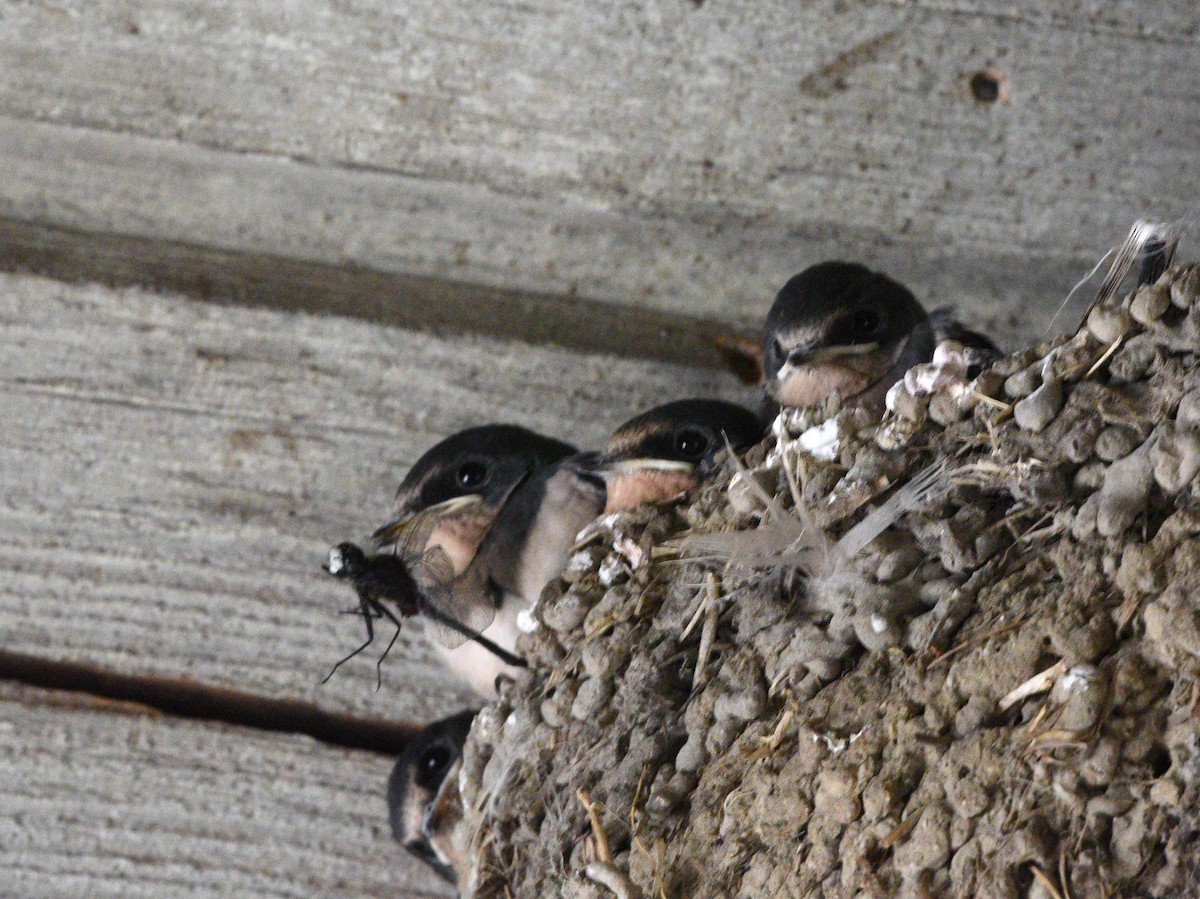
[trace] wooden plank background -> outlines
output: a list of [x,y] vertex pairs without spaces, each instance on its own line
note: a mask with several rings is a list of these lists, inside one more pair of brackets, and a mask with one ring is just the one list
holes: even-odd
[[[387,513],[393,487],[416,455],[442,436],[483,420],[513,419],[590,446],[635,409],[693,392],[746,398],[708,349],[713,332],[754,331],[779,284],[802,265],[833,255],[860,259],[897,275],[933,305],[948,303],[1010,345],[1040,335],[1060,298],[1140,216],[1194,216],[1200,127],[1200,8],[1194,3],[885,0],[793,2],[514,0],[456,5],[374,0],[67,0],[0,3],[0,272],[0,580],[0,665],[102,673],[151,697],[194,682],[224,703],[233,689],[324,713],[413,725],[459,708],[468,698],[447,684],[417,636],[403,636],[376,693],[371,659],[356,660],[323,688],[318,681],[359,638],[360,621],[336,613],[350,598],[317,568],[331,542],[356,536]],[[442,895],[385,837],[382,798],[388,758],[245,727],[181,719],[83,696],[0,683],[0,804],[16,811],[0,824],[0,882],[19,895]],[[1007,82],[1000,103],[975,100],[968,81],[987,68]]]
[[[802,264],[837,252],[893,270],[934,303],[957,302],[969,319],[1021,338],[1043,329],[1051,310],[1027,307],[1024,297],[1062,295],[1140,214],[1191,215],[1200,180],[1193,147],[1200,128],[1200,12],[1193,2],[1087,4],[890,2],[567,2],[429,3],[66,0],[53,4],[5,4],[0,34],[0,216],[437,277],[744,323],[759,321],[779,283]],[[991,66],[1006,73],[1011,99],[993,104],[976,102],[966,87],[971,74]]]
[[0,558],[8,573],[0,585],[0,630],[6,647],[150,674],[181,674],[279,697],[303,698],[330,710],[353,710],[422,721],[460,706],[466,697],[447,685],[422,640],[402,638],[388,667],[388,688],[375,693],[372,660],[355,660],[323,687],[319,682],[333,664],[361,640],[361,621],[337,613],[354,601],[351,593],[319,569],[331,544],[361,536],[387,517],[394,488],[412,460],[441,436],[486,420],[514,420],[587,446],[598,445],[619,421],[656,402],[693,393],[713,393],[732,380],[710,372],[462,337],[446,340],[336,318],[222,307],[139,291],[68,285],[33,276],[0,276],[0,305],[6,344],[0,403],[9,412],[0,439]]
[[[384,688],[375,692],[373,659],[361,656],[321,686],[328,668],[361,640],[361,620],[337,614],[353,597],[318,568],[330,544],[362,533],[387,514],[394,485],[417,454],[440,436],[483,420],[516,420],[590,446],[635,409],[686,393],[730,392],[730,379],[715,372],[464,337],[444,339],[344,319],[219,306],[133,289],[117,290],[20,275],[0,275],[0,314],[5,342],[0,391],[7,424],[0,432],[0,642],[7,651],[146,678],[188,678],[269,698],[305,701],[321,711],[366,714],[419,725],[474,701],[448,681],[417,634],[402,636],[385,668]],[[429,877],[386,839],[382,803],[389,758],[318,746],[310,739],[160,718],[115,718],[98,711],[46,710],[37,694],[0,702],[0,723],[10,721],[0,773],[7,790],[0,804],[20,812],[0,844],[1,878],[20,895],[425,895]]]
[[228,896],[281,897],[310,896],[438,897],[452,894],[407,857],[390,838],[381,785],[387,781],[390,760],[376,754],[331,748],[304,738],[161,717],[136,707],[96,703],[85,698],[0,685],[0,854],[4,896],[25,899],[94,899],[101,897]]

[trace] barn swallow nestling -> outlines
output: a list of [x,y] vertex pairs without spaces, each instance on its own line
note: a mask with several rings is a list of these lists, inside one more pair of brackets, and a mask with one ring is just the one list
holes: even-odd
[[398,513],[395,519],[377,530],[372,538],[377,547],[400,543],[417,555],[436,545],[443,549],[457,575],[465,569],[502,504],[515,487],[534,472],[574,453],[575,447],[515,425],[493,424],[460,431],[435,445],[412,465],[396,494]]
[[836,392],[844,400],[854,398],[865,403],[881,402],[888,389],[914,365],[931,360],[936,345],[946,339],[959,340],[983,363],[1000,353],[989,339],[954,322],[945,309],[928,313],[907,288],[888,277],[855,263],[828,261],[809,267],[789,280],[779,292],[766,318],[763,340],[763,366],[766,391],[780,406],[814,406]]
[[458,790],[458,770],[464,745],[476,712],[465,711],[426,726],[414,739],[399,758],[389,779],[387,793],[389,817],[393,836],[405,849],[429,865],[448,883],[457,884],[465,872],[466,854],[460,827],[463,812]]
[[[367,627],[367,640],[334,667],[329,676],[344,662],[366,649],[374,640],[374,622],[385,617],[399,630],[401,618],[420,614],[434,635],[433,646],[453,668],[455,657],[462,657],[462,666],[471,667],[473,658],[497,656],[506,668],[519,666],[522,661],[478,632],[489,625],[495,615],[470,603],[462,604],[463,592],[450,589],[456,577],[466,569],[502,505],[515,488],[537,470],[575,452],[574,447],[516,425],[492,424],[463,430],[435,445],[413,464],[397,491],[398,516],[372,534],[372,543],[379,549],[391,548],[392,554],[369,555],[358,546],[347,543],[334,548],[324,569],[353,583],[359,595],[359,609]],[[395,642],[395,634],[380,658],[380,665]]]
[[[494,470],[510,472],[493,500],[472,500],[477,507],[491,501],[499,506],[472,535],[472,545],[461,539],[457,545],[472,550],[464,567],[451,564],[444,539],[439,542],[430,530],[443,519],[431,517],[421,503],[434,500],[432,507],[445,509],[463,495],[459,478],[459,497],[440,498],[446,491],[420,501],[407,500],[411,518],[381,528],[379,542],[397,539],[396,555],[367,556],[354,544],[343,544],[331,552],[327,570],[354,583],[369,637],[350,657],[365,649],[374,637],[373,622],[383,616],[399,627],[399,616],[421,614],[432,627],[435,649],[454,674],[483,697],[494,698],[496,678],[524,663],[514,652],[523,613],[536,602],[546,584],[562,572],[578,533],[601,513],[621,511],[648,502],[661,502],[687,491],[705,475],[728,442],[738,449],[758,440],[763,429],[757,418],[743,407],[715,400],[687,400],[661,405],[623,424],[609,440],[604,453],[578,453],[537,469],[545,455],[513,466],[503,454],[492,455]],[[454,471],[461,457],[447,452],[454,465],[442,465],[443,471]]]
[[[453,671],[510,670],[521,662],[507,650],[497,651],[496,645],[485,632],[495,615],[453,587],[453,579],[465,573],[489,528],[514,489],[539,471],[577,451],[571,445],[515,425],[493,424],[464,430],[436,444],[413,465],[397,491],[399,515],[374,533],[372,539],[378,548],[394,544],[397,553],[410,559],[439,559],[432,551],[441,550],[450,566],[448,574],[426,580],[441,596],[425,609],[446,612],[445,616],[465,625],[471,636],[466,639],[451,626],[435,624],[434,650]],[[494,674],[483,689],[477,679],[471,685],[484,696],[494,695]],[[504,640],[510,649],[515,640]]]
[[[537,601],[545,585],[562,571],[578,533],[605,510],[605,487],[603,477],[594,470],[598,456],[582,452],[532,474],[509,496],[480,545],[474,559],[452,588],[460,608],[465,608],[476,622],[489,621],[482,634],[511,653],[522,630],[519,616]],[[498,676],[513,673],[510,665],[499,655],[482,651],[477,645],[465,644],[452,653],[440,652],[453,673],[484,698],[494,697]]]
[[[742,407],[716,400],[686,400],[661,405],[625,423],[611,436],[602,454],[587,453],[569,457],[531,476],[511,494],[482,543],[475,558],[454,589],[471,595],[472,615],[478,606],[488,606],[496,616],[483,635],[506,649],[513,650],[520,631],[520,616],[538,600],[544,587],[562,572],[580,531],[600,515],[671,499],[691,489],[709,472],[717,455],[726,449],[726,438],[736,450],[757,441],[764,431],[757,417]],[[454,665],[456,673],[484,696],[493,695],[495,679],[508,668],[497,654],[483,654],[473,646],[462,647],[472,655],[467,666]]]

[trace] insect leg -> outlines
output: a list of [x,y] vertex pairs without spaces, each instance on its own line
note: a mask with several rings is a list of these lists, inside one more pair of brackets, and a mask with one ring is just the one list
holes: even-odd
[[323,684],[327,683],[342,664],[356,656],[368,647],[374,640],[374,628],[373,619],[380,616],[374,610],[372,605],[367,598],[361,596],[360,612],[366,624],[367,640],[351,653],[337,662],[321,682]]
[[399,636],[401,629],[401,622],[384,604],[378,603],[373,606],[377,617],[385,617],[393,623],[395,627],[393,635],[383,653],[379,658],[377,662],[377,682],[376,691],[380,689],[382,681],[382,664],[390,652]]

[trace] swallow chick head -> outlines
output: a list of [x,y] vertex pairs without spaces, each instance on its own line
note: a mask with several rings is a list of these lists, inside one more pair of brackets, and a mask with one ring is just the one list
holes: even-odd
[[418,733],[397,762],[389,779],[387,797],[390,823],[394,838],[408,851],[427,864],[448,883],[456,884],[465,873],[467,862],[464,841],[461,832],[462,808],[457,785],[457,774],[464,745],[476,712],[466,711],[430,724]]
[[411,467],[396,493],[398,512],[393,520],[376,531],[372,538],[378,547],[409,539],[418,521],[430,529],[412,550],[419,553],[437,545],[446,553],[457,574],[464,571],[500,508],[513,489],[529,475],[575,452],[573,446],[515,425],[493,424],[464,430],[436,444]]
[[726,449],[726,441],[737,450],[759,441],[764,427],[755,415],[743,407],[719,400],[692,399],[668,403],[654,408],[626,422],[609,438],[596,470],[604,479],[607,491],[606,514],[630,509],[643,503],[662,502],[690,490],[710,472],[718,455]]
[[906,367],[902,360],[916,330],[927,321],[926,311],[909,290],[894,280],[854,263],[831,261],[814,265],[791,278],[779,292],[766,318],[763,341],[763,365],[766,390],[781,406],[814,406],[836,392],[843,399],[881,395],[890,386],[889,375]]

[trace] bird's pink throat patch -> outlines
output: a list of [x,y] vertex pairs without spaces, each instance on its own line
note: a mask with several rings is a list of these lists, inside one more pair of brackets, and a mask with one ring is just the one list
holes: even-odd
[[478,507],[464,513],[441,519],[434,528],[426,543],[426,549],[436,546],[441,548],[448,557],[456,575],[461,574],[473,559],[484,537],[495,518],[496,510]]
[[629,510],[644,503],[664,502],[690,490],[695,485],[695,476],[692,472],[655,469],[644,469],[639,471],[618,473],[607,478],[607,494],[605,514]]
[[803,407],[817,405],[836,391],[843,399],[859,395],[874,383],[867,375],[840,364],[817,364],[797,367],[784,379],[777,384],[776,399],[782,406]]

